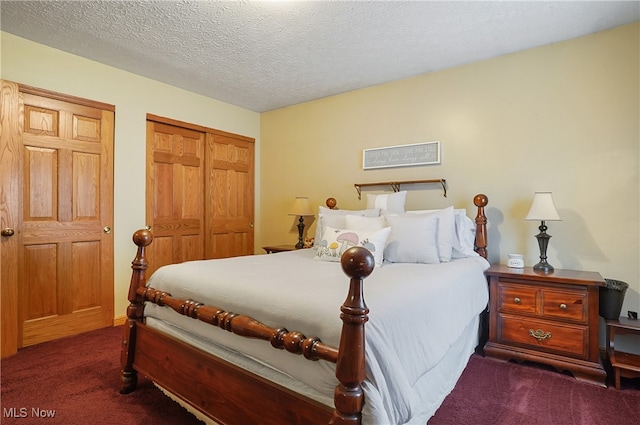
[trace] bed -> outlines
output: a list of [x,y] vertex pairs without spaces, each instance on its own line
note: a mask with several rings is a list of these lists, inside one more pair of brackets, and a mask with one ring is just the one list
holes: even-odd
[[[133,261],[127,316],[121,348],[121,393],[126,394],[135,390],[138,372],[144,374],[170,396],[200,417],[221,424],[375,424],[426,423],[453,387],[481,337],[488,296],[484,271],[488,268],[485,207],[489,201],[485,195],[475,195],[473,202],[477,209],[471,236],[472,253],[454,256],[447,261],[387,261],[387,249],[402,240],[401,224],[410,223],[413,236],[442,234],[443,210],[413,212],[385,211],[384,221],[357,214],[346,214],[352,224],[358,224],[362,243],[327,239],[340,232],[327,224],[315,248],[274,254],[189,262],[162,267],[147,280],[145,249],[154,239],[148,230],[139,230],[132,235],[138,251]],[[455,210],[455,232],[460,232],[457,219],[469,221],[465,210]],[[398,249],[390,258],[415,255]],[[386,223],[383,228],[368,228],[374,220]],[[432,233],[415,231],[417,223]],[[371,243],[382,243],[383,249],[372,249]],[[442,253],[440,238],[434,253]],[[378,235],[386,232],[388,237],[382,240]]]

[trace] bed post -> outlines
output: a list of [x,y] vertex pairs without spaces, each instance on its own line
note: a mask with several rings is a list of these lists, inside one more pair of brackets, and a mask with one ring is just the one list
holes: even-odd
[[479,194],[474,197],[473,203],[477,208],[477,214],[475,220],[476,226],[475,245],[475,249],[478,254],[486,259],[487,259],[487,231],[486,229],[487,219],[485,215],[484,208],[488,203],[488,197],[483,194]]
[[132,274],[128,296],[130,304],[127,309],[127,320],[124,326],[123,338],[121,348],[121,362],[122,372],[120,393],[125,394],[132,392],[135,388],[137,384],[137,372],[133,367],[136,338],[136,324],[143,319],[144,299],[136,293],[138,288],[146,286],[146,270],[148,266],[145,256],[145,247],[149,245],[153,239],[151,232],[147,230],[137,230],[133,236],[133,241],[138,247],[136,256],[132,262]]
[[365,378],[365,324],[368,320],[368,309],[364,300],[363,291],[363,279],[370,275],[374,268],[375,262],[371,253],[363,247],[353,247],[344,252],[341,258],[341,264],[344,272],[351,278],[349,292],[345,301],[341,308],[341,318],[343,323],[336,369],[336,376],[340,383],[336,388],[334,394],[334,402],[335,408],[330,424],[348,424],[355,425],[361,423],[361,415],[364,399],[363,391],[361,385]]

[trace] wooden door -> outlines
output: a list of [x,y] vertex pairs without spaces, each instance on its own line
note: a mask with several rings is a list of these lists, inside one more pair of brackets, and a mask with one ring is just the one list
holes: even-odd
[[0,228],[2,232],[0,239],[0,272],[1,352],[1,357],[5,357],[16,353],[19,345],[18,306],[18,249],[19,225],[21,221],[19,217],[19,209],[20,190],[19,181],[21,158],[21,114],[19,89],[17,84],[1,80],[0,101]]
[[163,265],[191,260],[229,257],[254,254],[254,140],[247,137],[199,126],[149,114],[147,118],[147,223],[152,229],[154,241],[149,248],[149,274]]
[[152,120],[147,120],[147,171],[146,206],[147,225],[151,227],[155,241],[149,246],[149,274],[163,265],[204,258],[204,226],[203,222],[204,172],[204,148],[205,136],[203,132]]
[[[3,249],[2,258],[3,296],[6,286],[14,288],[16,299],[2,299],[4,331],[5,307],[17,312],[17,346],[22,347],[65,336],[112,325],[113,315],[113,157],[114,106],[20,85],[18,98],[7,105],[3,99],[3,109],[11,108],[10,128],[11,138],[2,137],[2,152],[18,148],[11,175],[2,170],[3,184],[14,188],[2,202],[9,211],[17,211],[11,223],[3,218],[2,228],[14,226],[14,236],[2,238],[4,248],[5,239],[11,239],[16,249],[9,249],[9,257],[15,254],[16,258],[7,260]],[[18,266],[5,282],[5,270],[13,260]],[[16,87],[13,83],[3,83],[3,87]]]
[[212,131],[207,134],[207,179],[205,201],[206,228],[205,251],[206,258],[222,258],[254,254],[254,140],[246,137],[218,131]]

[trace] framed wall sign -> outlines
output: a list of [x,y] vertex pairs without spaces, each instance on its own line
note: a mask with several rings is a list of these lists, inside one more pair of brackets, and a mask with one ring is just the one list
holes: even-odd
[[440,164],[440,141],[428,142],[368,149],[363,149],[363,169],[370,169],[425,165]]

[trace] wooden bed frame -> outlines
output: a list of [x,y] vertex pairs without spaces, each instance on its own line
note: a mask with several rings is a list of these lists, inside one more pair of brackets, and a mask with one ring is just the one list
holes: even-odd
[[[153,240],[152,234],[146,230],[137,230],[132,237],[138,247],[136,256],[132,263],[132,276],[128,296],[129,304],[121,348],[122,375],[120,393],[125,394],[133,392],[137,384],[137,372],[141,373],[180,400],[220,424],[259,424],[264,425],[301,424],[360,424],[364,397],[361,385],[365,378],[365,327],[369,311],[363,298],[363,280],[374,270],[374,258],[366,249],[354,247],[347,251],[341,261],[343,270],[350,278],[349,292],[341,308],[342,332],[338,349],[324,344],[318,339],[282,328],[271,328],[247,316],[228,312],[214,306],[204,305],[192,300],[173,298],[171,294],[147,287],[145,249]],[[266,340],[275,348],[302,355],[309,360],[323,360],[336,363],[336,373],[339,383],[334,392],[334,409],[294,392],[147,326],[143,317],[145,301],[168,307],[183,315],[200,320],[241,336]],[[484,211],[489,199],[483,194],[474,196],[474,204],[477,208],[475,250],[483,257],[487,257],[486,217]]]

